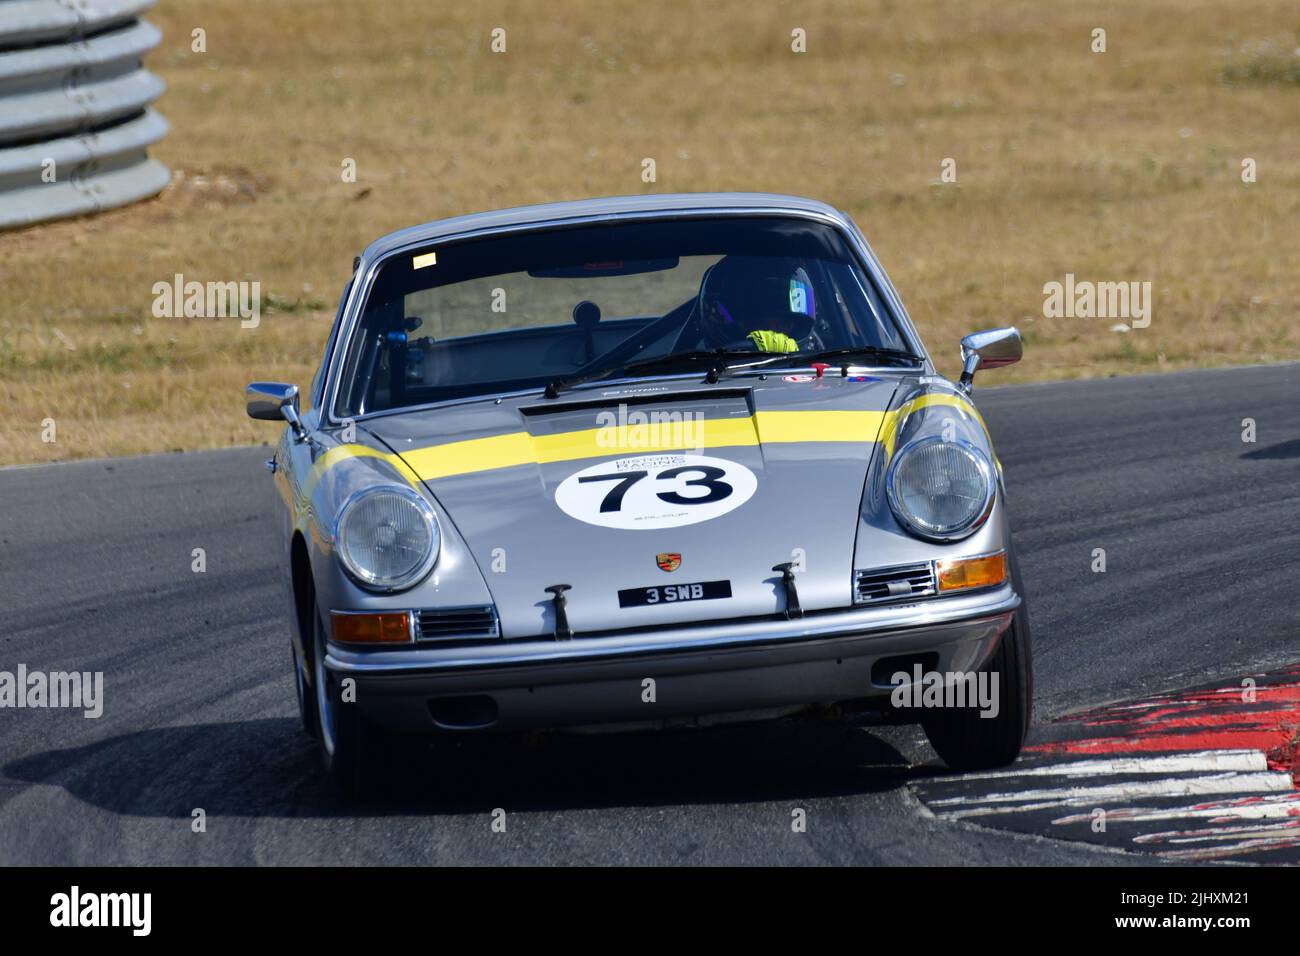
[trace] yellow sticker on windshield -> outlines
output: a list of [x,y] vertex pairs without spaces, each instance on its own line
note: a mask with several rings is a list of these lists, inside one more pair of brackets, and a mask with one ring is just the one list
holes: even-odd
[[436,265],[437,260],[437,256],[436,252],[432,252],[414,256],[412,262],[412,268],[418,270],[429,266]]

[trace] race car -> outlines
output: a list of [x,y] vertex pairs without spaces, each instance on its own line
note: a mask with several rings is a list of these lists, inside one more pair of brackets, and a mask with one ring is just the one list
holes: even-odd
[[955,383],[939,375],[898,295],[860,230],[846,214],[818,201],[762,193],[635,196],[533,206],[441,220],[380,237],[356,260],[304,412],[297,386],[263,381],[247,386],[248,415],[288,423],[268,466],[278,487],[293,670],[304,729],[317,740],[324,765],[349,795],[365,793],[399,735],[460,735],[583,727],[645,728],[776,717],[811,709],[844,716],[877,708],[922,724],[937,754],[952,768],[990,768],[1016,759],[1031,713],[1031,642],[1025,597],[1008,524],[1001,467],[970,391],[976,370],[1019,361],[1022,341],[1014,327],[979,332],[962,339],[963,373]]

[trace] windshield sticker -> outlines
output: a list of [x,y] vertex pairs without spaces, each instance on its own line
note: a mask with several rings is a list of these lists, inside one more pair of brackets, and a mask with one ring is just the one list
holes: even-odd
[[693,454],[668,454],[627,458],[594,464],[569,476],[556,488],[555,499],[559,508],[573,518],[594,525],[625,530],[649,530],[689,525],[717,518],[743,505],[757,491],[757,477],[747,466],[725,459]]

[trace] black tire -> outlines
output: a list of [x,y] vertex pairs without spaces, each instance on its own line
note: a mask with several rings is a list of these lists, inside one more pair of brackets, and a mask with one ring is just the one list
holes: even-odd
[[[298,707],[304,731],[311,738],[318,739],[317,714],[314,690],[308,676],[310,662],[305,663],[300,657],[295,646],[291,645],[291,666],[293,670]],[[307,635],[308,640],[314,639],[312,635]]]
[[[1027,605],[1022,603],[994,653],[981,671],[998,674],[998,714],[991,718],[982,717],[978,708],[970,707],[928,711],[922,719],[922,725],[933,748],[950,769],[961,771],[986,770],[1010,765],[1019,755],[1031,721],[1033,693],[1032,668],[1032,640],[1029,628]],[[1023,603],[1025,596],[1014,553],[1011,557],[1012,581]]]
[[365,719],[355,702],[355,692],[350,693],[343,683],[324,666],[325,640],[323,619],[316,610],[313,640],[314,674],[318,686],[314,688],[316,704],[314,708],[316,739],[323,766],[347,800],[362,800],[374,793],[384,764],[385,736]]

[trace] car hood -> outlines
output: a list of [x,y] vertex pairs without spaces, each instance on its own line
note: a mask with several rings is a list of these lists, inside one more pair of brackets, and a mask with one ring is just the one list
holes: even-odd
[[[451,527],[472,553],[497,606],[504,638],[530,637],[554,632],[555,620],[549,586],[565,583],[568,621],[578,634],[692,621],[766,616],[784,611],[787,595],[775,565],[794,561],[799,600],[806,611],[852,605],[852,574],[864,485],[895,395],[908,384],[904,375],[878,373],[851,377],[771,374],[764,379],[738,378],[714,385],[648,384],[574,391],[557,398],[493,399],[369,419],[364,427],[404,461],[432,494]],[[723,582],[701,591],[731,596],[679,601],[697,591],[679,586]]]

